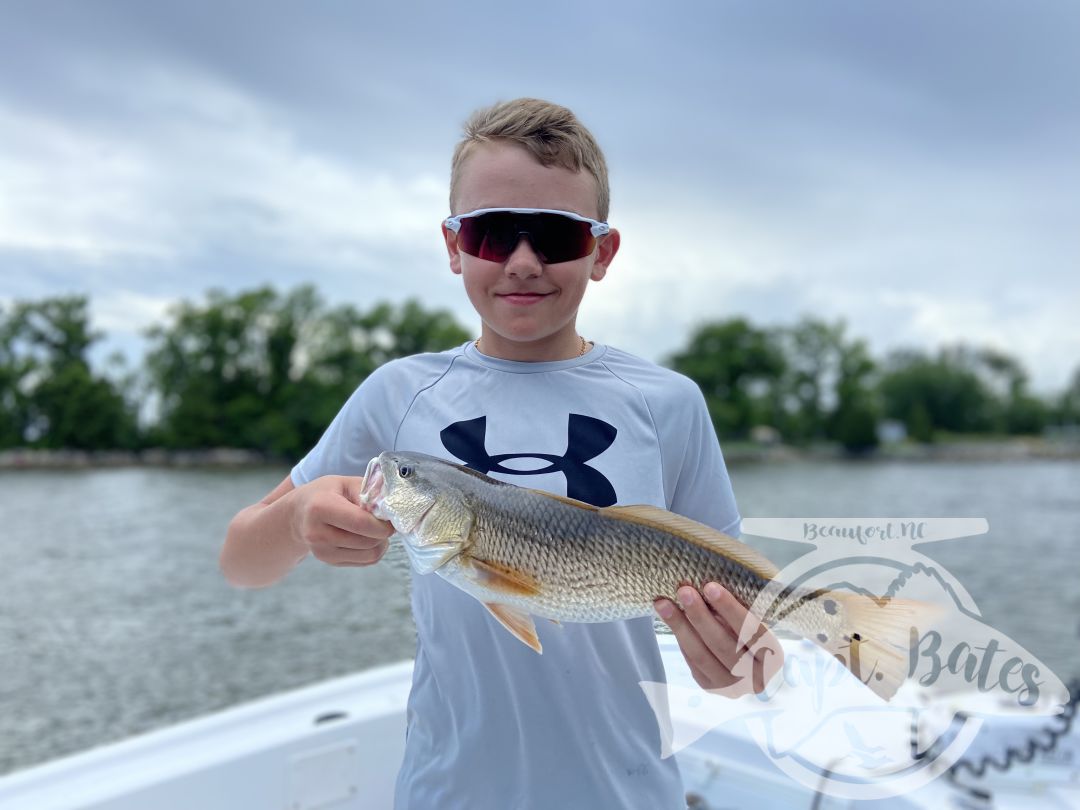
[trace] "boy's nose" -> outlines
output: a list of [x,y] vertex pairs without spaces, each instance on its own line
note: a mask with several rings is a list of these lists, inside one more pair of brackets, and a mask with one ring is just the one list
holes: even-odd
[[520,277],[532,277],[540,274],[543,268],[542,263],[533,248],[530,241],[526,235],[522,234],[514,250],[507,259],[505,263],[505,271],[508,275]]

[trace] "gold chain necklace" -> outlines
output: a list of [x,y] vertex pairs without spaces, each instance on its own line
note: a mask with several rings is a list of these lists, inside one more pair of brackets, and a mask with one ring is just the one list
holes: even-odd
[[[583,337],[579,335],[581,343],[580,349],[577,357],[581,357],[590,349],[592,344]],[[474,342],[475,349],[480,352],[480,342],[481,338],[478,337]]]

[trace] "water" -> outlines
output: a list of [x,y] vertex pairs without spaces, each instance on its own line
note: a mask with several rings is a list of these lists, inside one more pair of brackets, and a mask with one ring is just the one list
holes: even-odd
[[[411,656],[414,646],[405,579],[399,565],[338,569],[308,560],[277,586],[255,591],[233,590],[219,576],[216,558],[227,522],[237,509],[260,498],[282,479],[285,469],[229,471],[130,469],[123,470],[2,472],[0,480],[0,773],[282,690]],[[981,516],[990,520],[991,534],[922,547],[961,581],[978,603],[986,621],[1018,640],[1063,678],[1080,673],[1080,461],[1006,463],[801,463],[736,466],[731,474],[744,516]],[[782,567],[804,550],[790,543],[762,540],[758,546]]]

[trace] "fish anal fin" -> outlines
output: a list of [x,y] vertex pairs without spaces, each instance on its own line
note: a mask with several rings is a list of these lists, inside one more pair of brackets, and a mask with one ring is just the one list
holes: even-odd
[[538,638],[532,617],[527,612],[516,607],[500,603],[490,602],[484,602],[485,606],[496,619],[514,636],[538,653],[542,653],[542,646]]
[[772,580],[780,570],[769,560],[753,548],[719,531],[685,517],[661,508],[649,505],[604,507],[600,512],[614,518],[652,527],[681,537],[687,541],[721,555],[745,567],[764,579]]
[[540,593],[540,588],[536,580],[524,573],[511,567],[477,559],[472,557],[469,561],[474,579],[487,589],[516,596],[532,596]]

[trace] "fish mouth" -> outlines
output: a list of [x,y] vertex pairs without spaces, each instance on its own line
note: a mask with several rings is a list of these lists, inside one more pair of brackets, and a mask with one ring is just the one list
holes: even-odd
[[359,504],[368,511],[373,513],[377,517],[381,517],[382,507],[382,500],[385,494],[385,480],[383,475],[379,456],[370,460],[366,469],[364,479],[359,496]]

